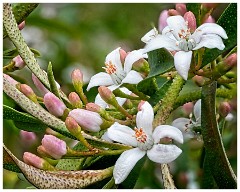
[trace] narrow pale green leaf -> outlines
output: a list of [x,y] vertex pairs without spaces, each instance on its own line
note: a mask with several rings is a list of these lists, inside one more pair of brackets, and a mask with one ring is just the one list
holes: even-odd
[[162,48],[160,49],[154,50],[148,53],[148,61],[150,68],[150,72],[147,78],[153,77],[164,73],[171,70],[174,66],[174,61],[173,56],[170,54],[171,53],[164,48]]
[[225,10],[221,16],[216,23],[220,25],[226,32],[228,36],[228,39],[224,40],[223,40],[225,47],[225,49],[224,50],[212,49],[206,49],[206,50],[203,57],[203,65],[201,66],[204,66],[215,59],[221,54],[231,49],[237,45],[237,3],[231,3]]
[[47,70],[48,79],[50,84],[50,88],[51,92],[57,96],[59,99],[60,97],[60,96],[56,83],[53,72],[52,67],[52,66],[51,62],[49,62]]

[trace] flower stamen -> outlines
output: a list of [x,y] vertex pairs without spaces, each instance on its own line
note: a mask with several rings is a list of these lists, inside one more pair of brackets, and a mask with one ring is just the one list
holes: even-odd
[[107,67],[103,67],[101,68],[105,69],[106,72],[110,75],[115,73],[117,69],[115,65],[110,61],[108,62],[110,63],[105,63],[105,66]]
[[134,129],[135,131],[135,136],[138,142],[145,143],[147,139],[147,135],[146,134],[143,130],[144,129],[140,128],[139,129],[135,127]]

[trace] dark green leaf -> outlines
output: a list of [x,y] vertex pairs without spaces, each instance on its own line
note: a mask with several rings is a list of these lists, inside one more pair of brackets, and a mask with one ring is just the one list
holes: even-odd
[[212,49],[206,49],[205,53],[203,57],[203,66],[204,66],[215,59],[221,54],[231,49],[235,46],[237,45],[237,3],[231,3],[225,10],[219,19],[218,18],[217,24],[218,24],[223,27],[223,29],[226,31],[228,38],[229,39],[223,40],[225,47],[225,49],[224,50]]
[[34,123],[24,122],[18,121],[14,121],[15,126],[19,129],[32,132],[44,132],[45,130],[48,126],[44,124],[40,123]]
[[170,54],[171,53],[164,48],[162,48],[160,49],[154,50],[148,53],[148,62],[150,66],[150,72],[147,78],[153,77],[164,73],[172,69],[174,65],[174,61],[173,56]]
[[158,89],[157,85],[156,80],[155,78],[148,78],[142,81],[137,85],[137,89],[145,94],[150,96],[154,94]]

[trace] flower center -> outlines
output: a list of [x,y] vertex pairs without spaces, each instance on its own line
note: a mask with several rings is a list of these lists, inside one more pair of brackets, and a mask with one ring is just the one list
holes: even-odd
[[138,142],[137,146],[142,150],[147,150],[151,149],[154,143],[153,140],[152,136],[146,134],[142,128],[139,128],[139,129],[135,127],[134,129],[135,131],[135,135],[134,135],[136,139]]
[[105,63],[105,66],[107,67],[102,67],[111,77],[114,83],[114,84],[118,85],[121,84],[122,80],[126,77],[126,72],[121,69],[117,68],[116,64],[115,66],[110,60],[109,63]]

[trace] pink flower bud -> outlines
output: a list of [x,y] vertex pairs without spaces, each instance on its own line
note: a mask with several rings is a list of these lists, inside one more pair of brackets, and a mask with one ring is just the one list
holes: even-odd
[[191,32],[194,32],[196,29],[196,19],[194,14],[190,11],[189,11],[185,13],[184,16],[185,21],[189,22],[188,23],[188,27],[190,28]]
[[70,111],[68,116],[69,116],[75,119],[80,126],[84,129],[88,131],[94,132],[98,132],[100,130],[100,126],[103,122],[103,121],[98,113],[82,109],[75,109],[71,111]]
[[76,135],[80,133],[81,133],[81,128],[78,124],[75,119],[69,116],[69,117],[66,118],[65,123],[66,126],[70,133],[74,134],[72,135]]
[[52,135],[44,135],[44,138],[42,140],[42,145],[45,149],[47,153],[48,154],[55,158],[55,159],[59,159],[68,152],[67,151],[67,150],[65,141],[61,140],[56,137]]
[[42,95],[44,95],[50,91],[41,83],[41,82],[32,72],[32,78],[33,82]]
[[22,30],[25,26],[25,21],[22,21],[18,26],[19,30]]
[[168,11],[167,10],[163,10],[160,15],[159,18],[158,28],[161,33],[163,29],[167,26],[167,21],[166,23],[168,16],[169,18]]
[[51,92],[47,92],[49,93],[45,94],[44,99],[44,103],[46,107],[50,113],[57,117],[59,117],[63,116],[64,112],[66,108],[65,104],[57,97],[52,93]]
[[186,5],[182,3],[178,3],[175,5],[176,11],[178,11],[182,16],[187,12]]
[[43,145],[41,145],[37,147],[37,152],[42,156],[51,158],[49,157],[51,157],[47,152]]
[[29,152],[25,152],[23,156],[23,160],[26,164],[31,165],[37,168],[42,169],[43,167],[44,162],[45,160],[37,156],[36,155]]
[[204,22],[205,23],[215,23],[215,19],[210,15],[208,17]]
[[15,64],[14,63],[15,67],[17,67],[19,69],[23,69],[21,68],[25,67],[26,64],[25,63],[21,57],[20,55],[19,55],[15,57],[14,56],[13,61]]
[[143,104],[147,101],[140,100],[142,101],[138,104],[138,111],[141,111],[142,109]]
[[20,137],[23,144],[29,146],[35,143],[37,139],[36,134],[34,132],[30,132],[22,130],[20,132]]
[[231,111],[231,107],[229,103],[230,102],[222,102],[221,104],[220,102],[219,109],[219,113],[222,117],[226,117]]
[[88,103],[86,106],[86,110],[95,112],[99,113],[100,112],[102,108],[98,105],[94,103]]
[[168,15],[171,16],[181,15],[180,14],[180,13],[174,9],[169,9],[168,11]]
[[15,86],[20,83],[15,80],[10,76],[6,74],[3,74],[4,78],[8,79],[6,80],[10,82],[8,83],[10,83]]
[[78,84],[84,85],[83,84],[83,74],[80,69],[74,69],[72,73],[71,72],[71,76],[73,84],[79,85]]
[[126,50],[120,49],[119,50],[121,63],[122,62],[123,64],[127,55],[128,54],[124,51]]
[[225,59],[224,61],[228,66],[233,67],[237,65],[237,53],[234,53],[232,54]]
[[191,102],[187,102],[189,103],[184,104],[182,107],[183,110],[186,115],[189,115],[193,110],[193,106],[195,105]]
[[111,104],[117,102],[116,99],[115,95],[114,95],[110,89],[104,86],[100,86],[98,89],[98,91],[102,99],[109,104]]
[[202,6],[205,8],[210,9],[214,8],[219,4],[217,3],[202,3]]
[[201,87],[204,83],[205,81],[203,77],[201,76],[195,75],[192,79],[194,83],[195,81],[196,85],[200,86]]
[[75,92],[71,92],[68,97],[69,100],[72,105],[76,108],[82,108],[82,104],[83,105],[81,100],[77,93]]
[[20,91],[26,96],[30,99],[35,102],[37,102],[37,97],[35,93],[34,92],[31,87],[26,84],[21,84],[18,86]]

